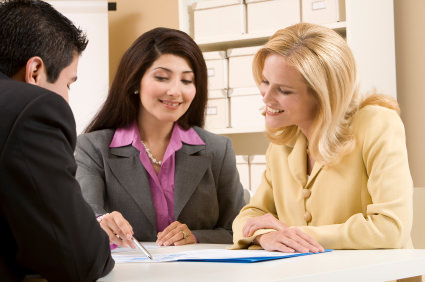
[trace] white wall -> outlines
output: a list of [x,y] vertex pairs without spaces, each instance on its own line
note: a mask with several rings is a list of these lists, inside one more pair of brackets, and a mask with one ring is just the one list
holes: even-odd
[[347,36],[347,41],[355,57],[358,69],[360,81],[360,91],[363,93],[369,93],[375,90],[380,93],[392,96],[397,99],[395,48],[394,29],[394,8],[392,0],[346,0]]
[[89,43],[79,60],[78,73],[78,81],[71,85],[70,98],[70,104],[76,120],[77,130],[77,134],[81,133],[90,121],[106,97],[109,85],[109,78],[108,29],[108,12],[106,0],[84,0],[80,1],[74,0],[52,0],[48,2],[72,21],[76,26],[81,28],[86,33]]

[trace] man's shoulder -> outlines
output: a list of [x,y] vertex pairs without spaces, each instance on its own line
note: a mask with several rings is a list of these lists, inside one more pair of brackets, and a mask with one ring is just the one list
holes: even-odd
[[61,96],[46,89],[36,86],[21,82],[14,81],[10,79],[0,79],[0,120],[2,121],[0,125],[0,149],[6,144],[5,142],[21,128],[32,128],[37,123],[42,123],[50,127],[60,128],[71,142],[75,143],[75,123],[72,112],[68,104]]
[[10,110],[15,110],[21,112],[25,108],[29,106],[33,103],[42,102],[46,101],[55,104],[55,106],[60,107],[69,108],[69,106],[65,100],[59,95],[44,88],[26,83],[17,81],[10,79],[0,79],[0,106],[2,109],[6,108]]
[[64,98],[59,95],[44,88],[21,82],[6,81],[0,80],[0,119],[5,123],[14,123],[29,119],[35,119],[43,118],[70,128],[70,130],[75,130],[75,122],[71,108]]
[[31,97],[39,95],[43,95],[47,93],[51,93],[52,92],[44,88],[40,87],[27,83],[18,81],[8,78],[4,78],[3,76],[1,80],[0,78],[0,92],[2,96],[6,95],[15,95],[19,94],[24,97]]

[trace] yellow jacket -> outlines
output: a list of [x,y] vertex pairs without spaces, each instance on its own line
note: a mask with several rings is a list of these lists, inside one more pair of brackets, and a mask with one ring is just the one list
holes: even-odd
[[266,154],[267,165],[260,186],[248,205],[243,208],[233,223],[234,248],[247,248],[256,236],[273,231],[272,229],[259,229],[249,238],[242,237],[242,228],[249,218],[270,213],[287,225],[297,227],[317,240],[324,248],[339,249],[412,248],[410,236],[413,214],[412,201],[413,185],[408,164],[404,127],[400,118],[395,111],[379,106],[366,106],[357,112],[353,118],[352,129],[356,139],[355,149],[334,166],[326,167],[316,162],[309,178],[306,173],[307,168],[306,141],[304,135],[300,134],[292,145],[282,145],[270,144]]

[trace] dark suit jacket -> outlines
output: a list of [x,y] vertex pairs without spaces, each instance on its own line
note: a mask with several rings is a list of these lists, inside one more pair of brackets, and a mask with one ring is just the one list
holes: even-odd
[[0,281],[17,281],[29,274],[39,274],[50,281],[92,281],[107,274],[114,266],[110,253],[108,237],[99,226],[91,209],[83,199],[80,187],[74,177],[76,169],[73,153],[76,140],[75,123],[71,110],[65,100],[58,95],[42,88],[12,80],[0,72],[0,245]]
[[[236,167],[234,151],[229,138],[210,133],[200,128],[194,127],[197,132],[206,145],[191,145],[185,144],[176,154],[175,185],[175,219],[187,225],[194,234],[200,243],[232,243],[232,222],[244,204],[243,195],[243,190]],[[148,175],[139,158],[139,151],[131,146],[116,148],[108,148],[114,134],[115,130],[101,130],[79,136],[77,141],[76,158],[78,167],[77,172],[77,179],[80,183],[84,196],[97,215],[112,211],[120,211],[132,226],[136,238],[141,241],[155,241],[157,232],[156,227],[156,215],[151,195]]]

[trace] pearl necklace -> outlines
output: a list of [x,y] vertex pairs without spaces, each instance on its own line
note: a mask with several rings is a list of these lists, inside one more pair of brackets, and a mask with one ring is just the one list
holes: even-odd
[[159,161],[154,157],[153,156],[150,151],[150,150],[142,140],[141,141],[145,149],[148,156],[152,163],[157,165],[161,166],[162,162],[163,161]]

